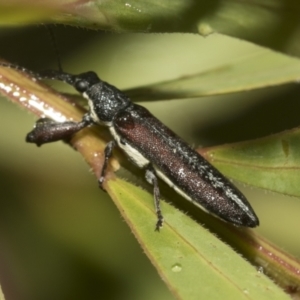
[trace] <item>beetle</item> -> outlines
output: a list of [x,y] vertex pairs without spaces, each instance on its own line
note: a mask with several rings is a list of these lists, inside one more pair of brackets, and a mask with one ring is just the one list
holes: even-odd
[[75,75],[61,71],[50,70],[39,72],[33,72],[19,66],[1,62],[1,66],[17,69],[27,73],[38,80],[48,79],[62,81],[72,86],[87,99],[89,109],[80,122],[67,121],[60,123],[47,119],[40,119],[32,131],[28,133],[25,141],[39,145],[64,139],[86,127],[94,125],[107,126],[113,138],[106,146],[104,152],[104,160],[98,185],[102,188],[109,159],[115,146],[121,148],[132,162],[139,167],[145,169],[145,178],[153,187],[155,209],[157,217],[156,230],[161,228],[164,220],[160,207],[160,193],[158,181],[158,177],[162,179],[178,193],[205,211],[225,221],[238,226],[255,227],[259,225],[259,220],[250,204],[242,193],[223,175],[203,157],[154,116],[144,107],[134,103],[121,91],[114,86],[100,79],[95,72],[91,71]]

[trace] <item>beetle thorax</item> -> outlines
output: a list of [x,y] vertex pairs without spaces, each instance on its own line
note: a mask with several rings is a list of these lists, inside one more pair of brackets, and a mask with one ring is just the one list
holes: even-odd
[[91,116],[94,122],[101,124],[109,125],[112,121],[114,117],[119,111],[124,109],[131,104],[131,102],[128,97],[113,86],[104,82],[99,82],[88,89],[83,95],[88,101],[89,108]]

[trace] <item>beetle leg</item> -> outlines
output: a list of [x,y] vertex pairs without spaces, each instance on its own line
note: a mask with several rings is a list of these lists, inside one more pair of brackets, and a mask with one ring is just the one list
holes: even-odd
[[35,143],[38,147],[45,143],[48,143],[60,140],[64,140],[66,139],[75,133],[88,126],[93,124],[93,122],[89,115],[90,114],[86,114],[80,122],[76,122],[68,121],[60,123],[47,118],[43,118],[38,120],[33,130],[27,134],[26,138],[26,142]]
[[149,183],[153,185],[154,204],[157,217],[157,221],[155,230],[158,231],[159,231],[163,224],[164,219],[161,211],[160,204],[160,192],[158,184],[157,174],[156,174],[155,170],[152,165],[148,165],[146,169],[146,176],[145,174],[146,179]]
[[105,178],[105,174],[107,167],[109,158],[111,157],[114,146],[115,148],[116,142],[113,140],[106,145],[104,152],[104,161],[101,172],[100,177],[98,180],[99,187],[104,190],[103,185]]

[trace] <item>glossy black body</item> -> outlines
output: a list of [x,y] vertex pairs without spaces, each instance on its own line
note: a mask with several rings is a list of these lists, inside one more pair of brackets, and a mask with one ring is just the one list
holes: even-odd
[[115,87],[103,81],[93,72],[88,72],[76,75],[55,71],[48,71],[35,73],[13,65],[5,65],[12,68],[19,69],[30,74],[37,79],[51,79],[63,81],[71,85],[88,100],[89,112],[83,117],[82,121],[77,123],[73,122],[57,123],[50,121],[40,121],[34,129],[27,136],[27,141],[39,145],[65,138],[87,126],[98,124],[107,126],[112,134],[114,141],[109,142],[105,150],[105,158],[99,182],[101,187],[105,177],[105,171],[108,160],[112,153],[113,147],[117,144],[135,164],[146,170],[146,180],[154,186],[154,194],[155,206],[158,219],[156,230],[162,226],[163,220],[159,203],[159,190],[157,176],[163,179],[179,193],[206,211],[226,221],[239,226],[254,227],[258,225],[259,221],[253,209],[242,193],[224,176],[198,153],[142,106],[132,103],[126,95]]

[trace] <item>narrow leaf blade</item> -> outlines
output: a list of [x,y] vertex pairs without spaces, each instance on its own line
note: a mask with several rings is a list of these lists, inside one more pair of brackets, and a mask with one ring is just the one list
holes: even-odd
[[[300,71],[300,60],[260,47],[236,40],[231,40],[230,45],[234,54],[224,58],[216,63],[211,62],[209,66],[205,66],[205,57],[200,58],[203,62],[203,71],[200,73],[187,75],[183,77],[142,87],[131,89],[126,91],[131,98],[137,101],[165,100],[189,98],[230,93],[245,91],[290,83],[298,83]],[[219,37],[219,43],[214,46],[222,47],[222,38]]]
[[288,195],[300,197],[300,189],[299,185],[300,179],[300,155],[299,151],[300,145],[300,128],[289,130],[260,139],[213,147],[200,152],[225,174],[232,178],[247,184]]
[[178,299],[199,299],[200,295],[204,299],[288,299],[288,296],[229,247],[201,226],[197,224],[185,214],[168,204],[163,203],[162,208],[166,221],[164,226],[160,233],[154,231],[154,227],[156,218],[151,195],[127,182],[118,179],[108,182],[109,192],[127,222],[146,253],[159,272],[162,278],[173,292]]

